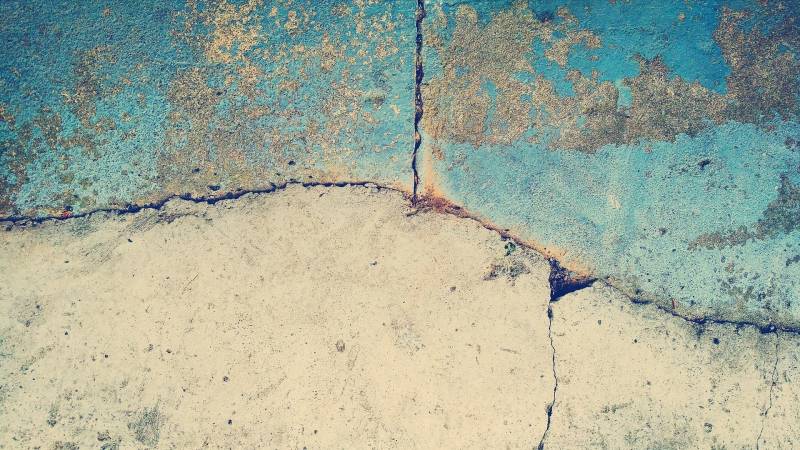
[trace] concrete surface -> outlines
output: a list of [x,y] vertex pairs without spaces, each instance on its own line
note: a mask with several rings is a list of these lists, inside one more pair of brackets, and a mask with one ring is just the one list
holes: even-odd
[[681,314],[800,329],[800,127],[798,123],[800,2],[783,0],[722,0],[671,2],[586,0],[356,1],[316,2],[311,0],[9,1],[0,4],[0,217],[67,217],[101,209],[158,203],[171,196],[223,197],[291,182],[370,182],[451,201],[561,260],[563,265],[610,281],[630,295],[674,306]]
[[546,443],[553,448],[763,448],[796,448],[800,443],[798,389],[800,340],[796,334],[777,333],[763,334],[756,329],[717,324],[701,326],[671,316],[651,305],[634,304],[614,290],[604,286],[595,286],[564,297],[554,304],[553,334],[559,383],[552,428]]
[[161,208],[120,215],[106,213],[28,226],[5,223],[0,239],[0,441],[4,448],[188,448],[205,447],[332,448],[537,448],[794,448],[800,441],[800,336],[784,332],[761,333],[754,327],[712,324],[701,327],[650,305],[633,304],[619,292],[600,283],[550,302],[550,265],[543,258],[471,220],[426,209],[412,209],[402,193],[374,187],[292,187],[270,194],[252,195],[211,205],[174,199]]
[[566,264],[612,281],[630,295],[656,301],[692,317],[712,317],[798,328],[800,315],[800,129],[798,119],[800,91],[800,4],[796,1],[719,0],[674,2],[586,0],[474,0],[470,1],[428,0],[423,24],[425,80],[421,88],[424,106],[420,163],[423,191],[445,198],[547,250]]
[[131,1],[13,0],[0,3],[0,196],[0,217],[67,215],[100,209],[155,202],[174,194],[214,196],[246,189],[263,188],[288,181],[370,181],[411,190],[410,164],[413,145],[415,22],[416,1],[357,0],[341,2],[305,0],[157,0]]
[[[272,195],[254,196],[212,206],[176,201],[159,211],[146,211],[133,215],[89,218],[3,232],[0,247],[0,317],[2,346],[0,364],[0,440],[5,448],[52,448],[56,445],[180,448],[220,447],[305,448],[486,448],[501,444],[519,448],[539,439],[545,429],[544,412],[552,397],[551,353],[548,337],[548,266],[534,256],[506,256],[505,241],[474,222],[443,215],[421,213],[411,216],[400,193],[364,188],[292,188]],[[506,260],[519,269],[512,279],[505,275]]]

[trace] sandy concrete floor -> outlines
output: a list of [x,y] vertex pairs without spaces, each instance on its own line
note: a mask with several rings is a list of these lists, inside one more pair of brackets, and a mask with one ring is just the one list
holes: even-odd
[[4,448],[523,448],[628,448],[795,448],[800,446],[800,337],[726,325],[699,327],[649,306],[635,304],[599,283],[550,303],[547,262],[470,220],[410,209],[400,193],[363,187],[295,188],[209,205],[174,200],[161,209],[120,216],[102,214],[24,228],[8,225],[0,234],[0,444]]
[[553,448],[611,448],[685,449],[800,448],[800,339],[795,335],[776,333],[762,334],[755,328],[738,328],[732,325],[708,325],[701,327],[669,315],[653,306],[634,304],[610,288],[596,285],[568,296],[554,303],[553,335],[559,384],[549,441]]

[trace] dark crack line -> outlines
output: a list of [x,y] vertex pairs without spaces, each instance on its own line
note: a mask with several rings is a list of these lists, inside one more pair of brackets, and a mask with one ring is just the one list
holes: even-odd
[[416,205],[418,197],[419,182],[420,180],[418,168],[418,154],[422,141],[419,125],[424,112],[423,101],[421,87],[424,78],[423,57],[422,53],[423,49],[423,20],[426,15],[424,0],[417,0],[416,17],[416,46],[415,63],[414,122],[414,146],[412,156],[413,188],[412,195],[412,205]]
[[377,189],[398,192],[407,196],[407,192],[396,188],[367,181],[316,182],[289,181],[282,183],[270,183],[269,187],[257,189],[242,189],[214,196],[194,196],[190,194],[175,194],[167,196],[160,200],[154,202],[142,204],[129,204],[120,208],[101,208],[74,214],[58,216],[16,216],[0,217],[0,223],[25,224],[38,224],[48,221],[63,221],[86,217],[100,213],[108,213],[116,215],[134,214],[144,210],[161,210],[168,202],[178,199],[195,203],[203,203],[211,205],[224,200],[235,200],[249,194],[268,194],[284,190],[291,186],[301,186],[306,188],[317,187],[346,187],[350,186],[367,187],[372,187]]
[[547,421],[545,430],[538,445],[538,450],[544,450],[545,445],[545,441],[550,430],[553,412],[557,397],[558,383],[558,379],[556,367],[556,351],[552,334],[553,311],[552,306],[555,300],[551,300],[548,304],[547,314],[548,318],[548,335],[552,352],[552,370],[554,382],[553,394],[552,401],[546,408]]
[[550,266],[550,273],[548,279],[550,290],[550,299],[548,303],[547,313],[548,321],[548,336],[552,352],[552,371],[554,383],[552,400],[546,408],[547,421],[545,430],[538,445],[538,450],[544,450],[546,439],[551,427],[552,417],[557,399],[558,386],[559,382],[557,372],[556,351],[552,331],[552,327],[554,314],[553,309],[553,304],[567,294],[583,289],[592,285],[597,279],[589,277],[581,277],[564,268],[556,259],[551,257],[547,259]]
[[540,255],[549,261],[551,266],[551,276],[553,277],[554,262],[559,270],[563,269],[568,275],[566,287],[570,287],[570,292],[556,292],[554,297],[552,277],[551,281],[551,298],[556,300],[569,293],[591,286],[596,282],[601,283],[607,287],[619,293],[635,305],[652,305],[674,317],[701,327],[712,324],[721,325],[731,325],[739,328],[746,327],[753,327],[763,334],[782,332],[796,335],[800,335],[800,326],[775,324],[771,322],[767,323],[744,320],[731,320],[710,316],[695,317],[683,315],[674,309],[664,306],[652,300],[640,297],[641,291],[636,289],[635,294],[631,294],[630,289],[610,277],[599,278],[585,277],[580,277],[563,268],[564,266],[557,258],[547,252],[546,248],[537,247],[527,242],[514,234],[508,229],[499,227],[485,220],[480,216],[444,198],[423,195],[419,197],[416,205],[417,211],[431,211],[455,216],[460,218],[472,220],[488,230],[493,231],[503,238],[512,241],[519,246],[530,250]]
[[772,406],[773,401],[774,389],[777,383],[777,377],[779,357],[779,350],[780,334],[776,333],[775,356],[775,361],[772,373],[771,382],[769,393],[768,403],[762,415],[761,426],[756,443],[756,450],[760,450],[760,445],[767,417]]
[[746,327],[753,327],[763,334],[780,333],[778,332],[800,335],[800,327],[796,326],[781,325],[769,322],[765,324],[746,320],[731,320],[710,316],[693,317],[684,315],[673,309],[651,300],[643,299],[627,293],[624,288],[619,287],[611,280],[607,279],[597,280],[617,291],[627,298],[632,304],[639,305],[653,305],[658,309],[674,317],[701,327],[708,325],[725,325],[734,326],[739,328]]
[[596,280],[595,278],[578,276],[565,268],[553,257],[547,259],[550,266],[550,272],[548,280],[550,287],[550,301],[553,302],[568,294],[591,286]]
[[[630,290],[620,286],[608,277],[600,280],[589,277],[562,277],[554,290],[553,265],[563,270],[561,264],[554,258],[503,230],[486,222],[463,208],[443,199],[420,198],[419,189],[418,153],[422,143],[420,124],[424,111],[422,92],[422,84],[424,79],[423,56],[423,20],[426,16],[424,0],[417,0],[416,15],[416,34],[414,111],[414,145],[411,166],[413,174],[413,188],[411,194],[411,205],[416,208],[421,199],[425,205],[439,200],[447,206],[433,208],[423,205],[423,209],[432,209],[439,212],[473,220],[488,230],[495,231],[502,237],[513,241],[518,245],[536,252],[547,258],[551,265],[551,301],[555,301],[565,295],[590,286],[596,281],[600,281],[608,287],[617,291],[634,304],[651,304],[672,316],[699,326],[714,324],[756,328],[763,334],[783,332],[800,335],[800,326],[788,326],[771,323],[764,324],[752,321],[727,320],[709,316],[701,317],[692,317],[683,315],[676,311],[651,300],[644,299],[628,293]],[[169,200],[180,199],[200,203],[214,204],[219,201],[236,199],[248,194],[264,194],[279,191],[291,185],[301,185],[305,187],[326,187],[369,186],[408,194],[403,190],[371,182],[310,182],[290,181],[280,184],[270,183],[270,187],[261,189],[239,190],[217,196],[170,195],[159,201],[140,205],[130,204],[121,208],[101,208],[81,213],[58,216],[13,216],[0,217],[0,222],[23,223],[32,223],[36,224],[51,220],[58,221],[89,216],[93,214],[105,212],[119,215],[135,213],[144,209],[161,209]]]
[[[214,204],[224,200],[234,200],[248,194],[268,194],[283,190],[294,185],[306,187],[342,187],[353,186],[368,187],[401,193],[408,199],[410,195],[407,191],[390,186],[368,181],[310,182],[293,180],[282,183],[270,183],[269,187],[257,189],[239,190],[215,196],[194,196],[190,194],[170,195],[156,202],[141,204],[131,204],[118,208],[101,208],[65,216],[12,216],[0,217],[0,223],[22,224],[38,224],[48,221],[62,221],[85,217],[98,213],[108,213],[117,215],[132,214],[146,209],[159,210],[169,201],[178,199],[198,203]],[[673,309],[661,305],[653,301],[629,294],[625,288],[618,286],[614,280],[609,278],[596,279],[590,278],[575,278],[579,282],[590,281],[585,285],[570,291],[571,292],[591,286],[595,282],[600,282],[624,296],[634,305],[652,305],[672,316],[702,327],[710,324],[757,328],[762,334],[768,334],[782,332],[800,336],[800,326],[789,326],[770,323],[764,324],[751,321],[728,320],[715,317],[692,317],[683,315]],[[418,205],[411,204],[419,210],[432,211],[471,220],[524,248],[528,249],[541,255],[551,262],[555,261],[559,267],[563,267],[557,259],[512,234],[506,229],[502,229],[483,220],[478,216],[451,202],[439,198],[418,197]],[[554,298],[558,299],[567,293],[562,293]],[[551,298],[553,293],[551,284]]]

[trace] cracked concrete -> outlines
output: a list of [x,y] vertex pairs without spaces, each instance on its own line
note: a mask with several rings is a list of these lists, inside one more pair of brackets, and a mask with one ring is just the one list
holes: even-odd
[[422,136],[420,132],[420,123],[424,114],[424,106],[422,92],[422,85],[424,78],[424,73],[423,50],[424,43],[423,22],[426,16],[425,4],[424,0],[417,0],[417,6],[415,15],[416,25],[415,77],[414,98],[415,111],[414,116],[414,146],[411,161],[411,169],[413,177],[412,192],[412,203],[417,204],[420,179],[418,164],[419,150],[422,144]]
[[776,334],[775,343],[775,360],[770,381],[768,403],[762,415],[761,427],[756,442],[756,448],[759,449],[763,437],[764,427],[773,403],[774,393],[774,389],[777,382],[778,365],[780,358],[780,334]]
[[794,448],[800,441],[800,336],[785,332],[761,333],[757,327],[714,323],[699,325],[673,316],[653,305],[635,303],[601,281],[552,299],[552,262],[472,220],[411,206],[402,193],[372,186],[295,186],[211,203],[173,199],[156,208],[126,214],[98,213],[86,217],[9,226],[0,235],[0,308],[0,441],[7,448],[68,445],[169,448],[211,446],[450,448]]
[[506,240],[472,221],[430,212],[411,215],[406,198],[398,192],[362,186],[314,187],[293,186],[268,194],[253,194],[211,205],[175,199],[160,207],[122,215],[106,214],[20,227],[0,233],[0,319],[0,385],[0,440],[6,448],[52,447],[57,442],[97,447],[99,435],[123,448],[139,447],[404,448],[487,448],[501,442],[518,449],[539,438],[544,430],[544,413],[552,387],[546,313],[549,296],[547,262],[519,248],[512,257],[527,268],[524,274],[484,280],[489,266],[507,259]]
[[[63,8],[65,16],[82,23],[65,34],[19,1],[5,4],[5,28],[9,65],[0,64],[0,130],[0,210],[6,217],[0,259],[3,320],[0,324],[0,416],[22,418],[4,428],[2,446],[178,446],[334,446],[568,448],[796,448],[800,441],[797,269],[796,93],[796,28],[797,10],[746,1],[734,9],[713,1],[689,10],[600,2],[586,8],[522,1],[427,2],[288,2],[267,12],[260,0],[234,4],[214,0],[149,6],[147,44],[130,54],[125,39],[136,39],[140,11],[123,7]],[[72,49],[88,29],[127,29],[120,43]],[[221,381],[241,403],[220,398],[211,363],[240,367],[245,385],[224,374]],[[380,251],[363,273],[351,267],[366,247]],[[478,330],[447,327],[470,318],[493,319]],[[154,49],[170,48],[190,61],[172,65]],[[37,78],[43,64],[69,75],[55,81]],[[120,339],[119,329],[155,336],[141,353],[142,336]],[[712,61],[719,46],[725,63],[703,65],[732,71],[698,68],[696,61]],[[60,330],[83,339],[83,350],[62,340]],[[278,331],[299,324],[311,341]],[[340,292],[355,293],[358,309],[343,305]],[[740,178],[754,166],[762,176],[753,183]],[[642,57],[637,46],[659,48],[659,54]],[[748,36],[739,25],[745,19],[757,22]],[[41,48],[52,49],[47,65],[37,59]],[[414,83],[399,70],[414,64]],[[447,293],[440,292],[444,280],[457,280]],[[613,45],[619,29],[633,34]],[[377,277],[363,287],[365,272]],[[148,61],[125,70],[127,61]],[[258,434],[265,423],[276,432]]]
[[553,295],[551,286],[551,299],[547,309],[548,325],[548,337],[552,353],[553,392],[552,401],[547,405],[546,412],[547,418],[544,432],[537,448],[540,450],[544,450],[546,440],[551,427],[552,421],[553,409],[556,403],[558,390],[558,378],[556,358],[556,350],[552,334],[552,325],[553,315],[552,304],[553,302],[552,297]]
[[[718,324],[696,325],[668,315],[653,305],[635,304],[609,287],[598,284],[566,296],[554,305],[553,334],[556,343],[560,382],[552,428],[546,444],[553,448],[795,448],[800,438],[795,422],[797,418],[796,404],[786,409],[787,402],[797,399],[798,387],[792,382],[799,375],[797,363],[779,367],[777,361],[795,354],[800,346],[799,336],[783,333],[761,333],[757,328]],[[774,417],[775,390],[786,389],[779,417]]]
[[[751,323],[766,329],[798,330],[797,298],[800,294],[797,229],[797,85],[789,75],[797,66],[797,9],[746,0],[734,6],[716,0],[691,8],[676,3],[657,7],[599,0],[580,6],[566,2],[408,0],[334,3],[201,0],[77,6],[65,2],[4,2],[0,33],[8,44],[0,73],[0,217],[17,219],[80,216],[96,210],[133,210],[171,198],[225,198],[289,183],[325,184],[364,180],[408,192],[413,202],[460,204],[475,218],[523,241],[586,278],[599,277],[639,299],[646,299],[691,320]],[[751,97],[753,91],[770,93],[763,99]],[[782,123],[763,122],[779,116]]]
[[426,112],[421,123],[421,193],[446,198],[544,248],[564,266],[609,281],[632,297],[649,300],[691,319],[709,318],[797,329],[800,324],[800,267],[791,264],[800,249],[798,221],[798,91],[798,9],[795,2],[707,1],[690,5],[680,2],[652,4],[648,2],[474,0],[466,2],[426,1],[423,98]]

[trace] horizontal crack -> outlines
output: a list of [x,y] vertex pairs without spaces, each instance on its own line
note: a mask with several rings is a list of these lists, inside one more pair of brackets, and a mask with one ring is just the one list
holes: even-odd
[[[213,204],[225,200],[234,200],[248,194],[264,194],[273,193],[296,185],[306,187],[340,187],[355,186],[368,187],[401,193],[410,203],[413,194],[401,189],[368,181],[312,182],[289,181],[281,184],[271,183],[268,188],[235,191],[214,196],[170,195],[159,201],[140,205],[130,204],[121,208],[102,208],[66,216],[46,216],[38,217],[12,216],[0,218],[0,223],[24,224],[29,223],[36,224],[48,221],[62,221],[85,217],[99,213],[110,213],[118,215],[131,214],[147,209],[160,209],[169,201],[177,199],[199,203]],[[600,282],[624,296],[634,305],[651,305],[675,317],[700,326],[711,324],[728,325],[740,327],[754,327],[764,334],[782,332],[800,335],[800,327],[750,321],[732,320],[712,316],[700,317],[685,316],[674,310],[663,306],[653,301],[629,294],[626,289],[609,277],[596,279],[590,276],[573,273],[562,288],[572,289],[568,292],[557,291],[557,299],[568,293],[590,286],[593,282]],[[475,221],[486,229],[496,232],[504,239],[512,240],[517,245],[535,252],[550,261],[552,274],[552,265],[554,261],[561,268],[566,267],[547,248],[533,244],[513,234],[509,230],[498,227],[482,219],[477,215],[450,201],[439,197],[420,196],[415,204],[410,204],[416,210],[408,215],[423,211],[433,211]],[[551,283],[551,296],[553,295]],[[589,284],[581,286],[585,282]]]
[[[572,273],[571,278],[572,282],[568,282],[562,287],[575,288],[571,292],[587,287],[596,282],[600,283],[618,292],[625,297],[632,303],[637,305],[652,304],[659,309],[677,318],[702,326],[709,324],[730,325],[740,327],[754,327],[764,334],[782,332],[800,335],[800,327],[770,323],[760,323],[753,321],[731,320],[711,316],[699,317],[685,316],[674,310],[663,306],[651,300],[646,300],[628,293],[628,289],[609,277],[595,279],[589,274]],[[477,215],[454,203],[441,197],[424,196],[417,199],[417,210],[430,210],[463,218],[473,220],[485,228],[495,232],[505,239],[512,240],[517,245],[535,252],[547,259],[551,264],[551,277],[554,261],[561,267],[565,267],[564,263],[545,247],[534,244],[515,235],[508,228],[501,228],[481,218]],[[568,293],[556,291],[556,300]],[[588,282],[587,286],[579,286],[584,282]],[[551,298],[553,293],[551,281]]]
[[85,217],[100,213],[109,213],[117,215],[132,214],[146,209],[159,210],[170,201],[178,199],[197,203],[214,204],[221,201],[238,199],[248,194],[267,194],[283,190],[291,186],[316,187],[345,187],[350,186],[373,187],[380,190],[387,190],[401,193],[408,198],[408,193],[400,189],[367,181],[317,182],[288,181],[283,183],[270,183],[269,187],[257,189],[242,189],[213,196],[194,196],[190,194],[172,194],[156,202],[141,204],[131,204],[118,208],[100,208],[76,214],[41,216],[16,216],[0,217],[0,222],[10,222],[14,224],[23,224],[28,223],[37,224],[49,221],[62,221]]
[[626,293],[625,290],[617,286],[609,279],[600,280],[607,286],[622,294],[633,304],[638,305],[651,305],[664,312],[672,316],[699,326],[704,326],[712,324],[717,325],[729,325],[739,327],[751,327],[756,328],[761,334],[766,334],[782,332],[800,335],[800,327],[768,323],[764,324],[753,321],[741,320],[732,320],[710,316],[706,316],[692,317],[681,314],[675,310],[657,303],[651,300],[646,300]]

